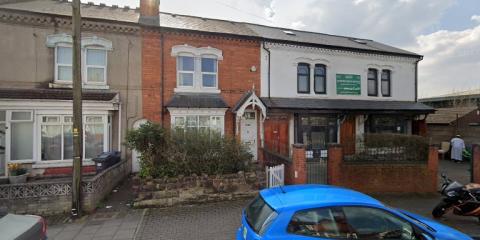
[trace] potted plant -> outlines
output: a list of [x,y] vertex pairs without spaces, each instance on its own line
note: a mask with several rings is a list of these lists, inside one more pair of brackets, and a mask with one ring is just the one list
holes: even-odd
[[22,166],[21,164],[15,163],[10,163],[8,164],[9,176],[9,182],[12,184],[25,183],[27,179],[27,169]]

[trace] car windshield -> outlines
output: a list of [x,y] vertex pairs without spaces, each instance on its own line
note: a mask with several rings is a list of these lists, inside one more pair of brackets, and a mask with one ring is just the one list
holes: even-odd
[[277,214],[264,200],[261,196],[259,196],[251,202],[245,209],[246,221],[255,232],[261,235],[265,230],[266,226],[273,221]]

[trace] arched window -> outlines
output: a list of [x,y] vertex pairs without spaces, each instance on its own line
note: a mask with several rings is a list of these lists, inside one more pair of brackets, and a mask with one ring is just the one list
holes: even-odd
[[326,92],[326,66],[322,64],[316,64],[314,70],[314,89],[315,93],[321,94],[325,94]]
[[391,95],[391,71],[389,70],[384,70],[386,69],[382,70],[381,79],[381,90],[382,96],[386,97],[390,97]]
[[378,96],[378,70],[376,69],[371,68],[369,69],[368,70],[368,77],[367,75],[368,83],[368,96]]
[[300,93],[310,93],[310,65],[307,63],[299,63],[297,67],[297,92]]

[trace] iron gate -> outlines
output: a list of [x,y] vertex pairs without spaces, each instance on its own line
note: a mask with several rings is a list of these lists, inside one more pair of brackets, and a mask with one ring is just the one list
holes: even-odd
[[315,149],[309,148],[311,149],[306,149],[306,160],[307,174],[307,183],[312,184],[328,184],[328,176],[327,172],[328,164],[328,149]]

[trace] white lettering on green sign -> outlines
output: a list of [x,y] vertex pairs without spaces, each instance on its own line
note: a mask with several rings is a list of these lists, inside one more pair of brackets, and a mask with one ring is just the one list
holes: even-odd
[[361,77],[360,75],[348,74],[336,74],[336,91],[338,95],[361,95]]

